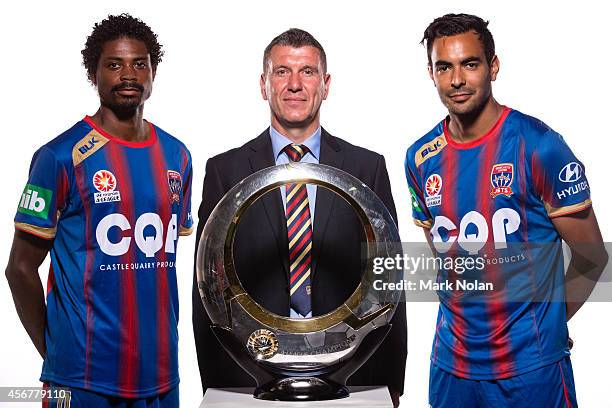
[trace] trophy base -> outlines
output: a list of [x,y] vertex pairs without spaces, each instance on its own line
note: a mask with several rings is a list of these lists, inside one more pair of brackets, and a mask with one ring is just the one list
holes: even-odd
[[328,400],[344,398],[349,396],[349,391],[345,385],[348,379],[373,353],[391,329],[391,323],[374,329],[364,337],[351,358],[328,367],[324,370],[315,370],[308,372],[299,372],[288,370],[274,370],[255,361],[247,352],[245,347],[229,329],[213,325],[211,329],[224,348],[245,371],[254,378],[258,386],[253,394],[255,398],[265,400],[292,401],[311,401]]
[[334,382],[317,377],[288,377],[284,378],[280,378],[256,388],[254,392],[254,398],[265,400],[288,401],[318,401],[345,398],[349,396],[349,392],[346,386],[343,386]]

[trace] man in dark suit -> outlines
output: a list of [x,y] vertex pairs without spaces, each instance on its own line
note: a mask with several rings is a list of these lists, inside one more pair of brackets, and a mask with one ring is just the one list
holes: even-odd
[[[242,284],[249,295],[266,309],[279,315],[297,318],[321,315],[336,309],[348,298],[360,282],[362,269],[362,244],[365,240],[363,228],[353,209],[341,198],[328,190],[311,185],[291,185],[266,194],[246,211],[238,227],[234,247],[236,269]],[[330,76],[327,72],[325,52],[315,38],[303,30],[291,29],[275,38],[265,50],[263,72],[260,83],[263,98],[270,103],[272,125],[256,138],[239,147],[209,159],[207,163],[197,233],[198,242],[205,224],[213,209],[229,189],[254,172],[274,165],[297,161],[326,164],[346,171],[367,184],[382,200],[396,221],[397,219],[384,157],[331,135],[320,126],[319,109],[329,90]],[[193,300],[193,325],[203,389],[211,387],[255,386],[253,379],[236,364],[218,342],[210,328],[210,320],[205,312],[194,279]],[[407,354],[405,305],[400,304],[392,320],[392,329],[380,347],[362,367],[348,380],[350,385],[387,385],[396,407],[403,389],[405,364]]]

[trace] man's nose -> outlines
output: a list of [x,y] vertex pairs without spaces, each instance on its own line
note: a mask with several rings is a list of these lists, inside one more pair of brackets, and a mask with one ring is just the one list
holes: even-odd
[[453,69],[452,73],[451,82],[452,87],[457,88],[459,88],[465,85],[465,79],[463,74],[463,70],[460,68],[455,68],[457,69]]
[[120,78],[123,81],[136,80],[136,71],[133,65],[129,64],[125,64],[121,69]]
[[302,90],[302,83],[301,79],[300,74],[299,72],[295,73],[292,73],[289,78],[288,87],[289,90],[295,92]]

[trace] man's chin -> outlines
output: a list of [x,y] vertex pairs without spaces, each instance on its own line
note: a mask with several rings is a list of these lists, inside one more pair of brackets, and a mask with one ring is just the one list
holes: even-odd
[[462,104],[451,102],[447,104],[448,112],[455,115],[464,116],[469,116],[477,114],[482,108],[478,104],[472,103],[466,103]]
[[314,120],[312,118],[308,118],[308,119],[296,121],[295,120],[291,121],[283,121],[281,122],[285,128],[292,129],[298,129],[305,128],[312,124]]
[[129,116],[134,114],[142,104],[140,98],[125,98],[128,100],[114,101],[112,103],[108,103],[102,104],[106,107],[113,111],[116,115],[121,116]]
[[281,117],[276,115],[277,120],[281,123],[283,127],[288,128],[301,128],[308,127],[317,118],[307,115],[303,115],[285,116]]

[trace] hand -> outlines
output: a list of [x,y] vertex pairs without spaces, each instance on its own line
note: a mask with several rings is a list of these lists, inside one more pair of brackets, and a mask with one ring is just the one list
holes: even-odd
[[568,337],[568,346],[570,351],[573,348],[574,342],[571,338],[572,337]]

